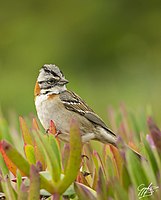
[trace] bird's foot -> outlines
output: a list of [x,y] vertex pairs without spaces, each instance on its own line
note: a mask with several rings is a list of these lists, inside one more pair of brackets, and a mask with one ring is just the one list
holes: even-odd
[[56,130],[55,138],[59,136],[59,135],[63,133],[59,130],[57,132]]
[[50,133],[50,129],[49,128],[45,130],[46,135],[47,134]]
[[84,177],[86,177],[90,175],[92,175],[92,173],[85,171],[83,171],[81,172]]
[[87,158],[85,159],[89,160],[89,157],[87,155],[83,154],[81,156],[82,159]]

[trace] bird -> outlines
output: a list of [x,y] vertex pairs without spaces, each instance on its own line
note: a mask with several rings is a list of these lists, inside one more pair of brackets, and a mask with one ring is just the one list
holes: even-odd
[[[35,86],[34,92],[35,100],[35,104],[37,112],[38,117],[41,123],[45,130],[48,130],[50,126],[50,122],[53,121],[56,127],[56,129],[59,134],[57,134],[59,139],[69,143],[70,135],[69,136],[71,120],[74,119],[77,121],[80,131],[82,143],[87,143],[91,140],[95,140],[101,142],[105,144],[110,144],[117,147],[118,136],[108,127],[105,123],[87,104],[82,98],[72,91],[68,90],[66,86],[69,82],[65,77],[63,73],[59,68],[59,67],[54,64],[44,64],[40,70]],[[140,154],[133,150],[137,154],[140,158]]]

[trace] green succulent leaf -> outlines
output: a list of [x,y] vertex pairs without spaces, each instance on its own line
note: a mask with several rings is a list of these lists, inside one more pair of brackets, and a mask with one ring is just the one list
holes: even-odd
[[80,132],[77,123],[74,121],[72,121],[70,132],[70,153],[66,169],[65,174],[62,180],[58,183],[57,190],[59,194],[61,194],[65,192],[65,191],[72,183],[76,178],[78,172],[80,168],[81,158],[81,153],[82,145],[81,141]]
[[28,200],[28,194],[29,186],[26,186],[24,182],[22,182],[20,189],[18,192],[18,200]]
[[84,199],[93,200],[97,200],[97,196],[96,191],[95,191],[89,187],[86,186],[86,185],[79,183],[75,182],[75,189],[78,196],[79,200],[86,200]]
[[24,141],[25,144],[29,144],[33,146],[34,146],[33,137],[27,126],[27,125],[25,121],[22,117],[19,117],[20,125],[21,128]]
[[148,185],[149,183],[148,178],[147,180],[147,176],[143,167],[142,168],[142,163],[140,159],[139,161],[139,158],[134,155],[132,151],[128,150],[130,151],[127,151],[127,168],[130,175],[132,181],[136,189],[140,184],[145,183],[143,184]]
[[20,191],[20,189],[22,182],[22,178],[21,173],[18,169],[16,175],[16,180],[17,186],[16,184],[17,188],[17,191]]
[[29,193],[28,200],[32,200],[35,199],[35,200],[40,198],[40,178],[38,169],[33,165],[31,165],[30,170],[30,180]]
[[2,140],[1,143],[1,149],[4,153],[5,151],[5,157],[7,158],[7,162],[9,163],[6,163],[7,165],[8,166],[10,162],[14,164],[14,166],[15,166],[20,170],[23,175],[29,176],[29,172],[30,166],[26,159],[14,148],[11,144],[4,140]]
[[[59,181],[60,179],[61,170],[60,166],[61,166],[59,162],[58,161],[58,157],[57,150],[55,153],[54,149],[57,149],[57,143],[52,141],[55,141],[52,139],[51,138],[49,143],[49,137],[45,135],[38,131],[35,132],[35,137],[37,144],[39,147],[39,148],[43,149],[45,157],[47,164],[48,169],[51,174],[52,179],[53,183],[55,183]],[[51,146],[51,141],[53,146],[54,144],[54,147]]]
[[0,140],[4,139],[10,142],[11,144],[12,142],[12,138],[9,132],[9,127],[6,120],[4,118],[0,117]]
[[24,146],[25,154],[27,159],[30,164],[35,164],[36,162],[35,154],[34,149],[34,147],[32,145],[28,144]]
[[49,134],[49,138],[48,138],[50,146],[52,147],[52,151],[55,153],[56,161],[57,162],[59,166],[59,171],[61,168],[61,159],[59,146],[57,141],[54,135],[53,134]]
[[8,175],[0,177],[2,178],[1,182],[3,190],[5,194],[6,199],[9,200],[17,200],[17,195],[12,186]]

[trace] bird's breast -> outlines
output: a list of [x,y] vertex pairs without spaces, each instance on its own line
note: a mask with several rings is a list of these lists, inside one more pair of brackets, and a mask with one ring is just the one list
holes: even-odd
[[45,129],[48,129],[50,125],[50,121],[52,120],[55,123],[57,131],[61,131],[62,133],[67,134],[69,135],[70,125],[71,120],[74,119],[77,121],[82,135],[86,133],[87,132],[93,132],[93,128],[94,128],[93,124],[91,122],[81,115],[75,112],[67,110],[61,101],[58,95],[52,96],[44,97],[41,95],[36,97],[35,102],[36,107],[38,116],[39,119]]
[[[35,103],[38,116],[39,119],[45,129],[48,129],[50,125],[50,122],[51,120],[54,121],[55,124],[57,129],[60,130],[60,126],[61,128],[63,127],[67,128],[66,125],[64,118],[65,118],[64,108],[63,104],[61,104],[60,100],[57,94],[53,98],[49,96],[45,97],[42,97],[42,94],[41,96],[37,96],[36,99]],[[62,126],[60,125],[63,124]]]

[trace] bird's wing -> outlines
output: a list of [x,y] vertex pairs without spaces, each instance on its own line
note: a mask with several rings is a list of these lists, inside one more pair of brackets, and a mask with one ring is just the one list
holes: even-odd
[[86,118],[93,123],[102,127],[112,134],[112,135],[116,136],[106,125],[100,117],[96,114],[94,112],[80,97],[73,92],[69,91],[65,91],[61,93],[60,94],[60,98],[66,109],[70,110],[71,111],[76,112],[82,115]]

